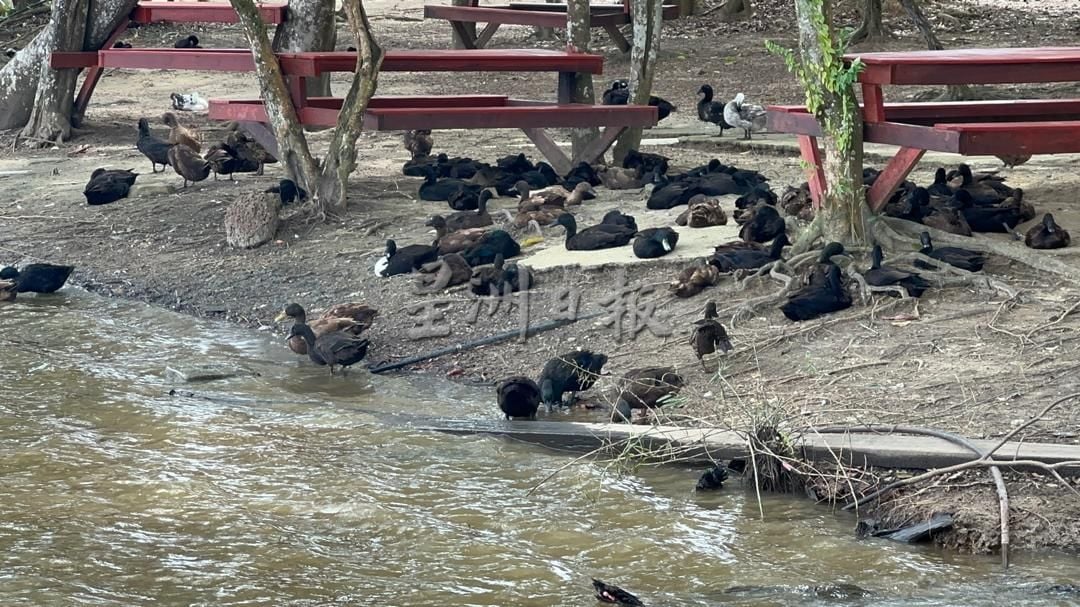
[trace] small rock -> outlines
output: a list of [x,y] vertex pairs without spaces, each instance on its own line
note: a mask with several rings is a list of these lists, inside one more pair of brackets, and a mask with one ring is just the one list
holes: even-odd
[[210,381],[242,376],[255,376],[254,372],[237,366],[212,364],[197,364],[193,365],[183,365],[169,366],[165,368],[166,377],[172,381],[192,382],[199,381]]

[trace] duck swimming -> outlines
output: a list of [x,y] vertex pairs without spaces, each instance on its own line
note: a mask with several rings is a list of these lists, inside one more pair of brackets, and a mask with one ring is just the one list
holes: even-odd
[[20,270],[11,266],[0,269],[0,280],[15,280],[18,293],[29,292],[44,294],[52,293],[63,287],[70,275],[74,270],[74,266],[59,265],[44,263],[27,264]]
[[636,230],[623,226],[602,223],[578,232],[576,220],[573,215],[567,213],[558,217],[555,225],[562,225],[566,230],[565,249],[570,250],[595,250],[625,246],[633,239]]
[[603,603],[614,604],[620,607],[644,607],[644,603],[639,598],[617,586],[609,584],[597,579],[592,578],[592,582],[596,599]]

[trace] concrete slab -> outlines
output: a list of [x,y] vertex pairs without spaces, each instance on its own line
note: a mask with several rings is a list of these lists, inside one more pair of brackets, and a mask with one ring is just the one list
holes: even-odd
[[[586,452],[612,442],[634,439],[656,448],[668,445],[678,448],[690,462],[702,463],[714,458],[726,458],[746,456],[745,444],[735,432],[715,429],[692,429],[669,426],[642,426],[636,425],[570,422],[431,419],[414,421],[410,425],[418,429],[460,434],[490,434],[564,450]],[[851,464],[910,469],[932,469],[970,461],[974,458],[968,450],[931,437],[857,433],[845,435],[810,435],[803,437],[798,446],[811,461],[843,461]],[[1079,464],[1060,470],[1064,474],[1080,475],[1080,445],[1010,442],[996,453],[999,460],[1033,460],[1046,463],[1075,462]],[[992,440],[972,440],[979,448],[989,449],[997,442]]]

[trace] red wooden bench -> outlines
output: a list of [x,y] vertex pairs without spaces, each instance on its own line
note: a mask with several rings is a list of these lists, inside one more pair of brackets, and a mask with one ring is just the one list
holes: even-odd
[[[491,39],[500,26],[505,24],[520,25],[561,29],[566,27],[567,5],[558,3],[528,2],[479,6],[479,0],[472,0],[469,6],[437,5],[425,5],[424,18],[445,20],[449,22],[466,49],[483,48]],[[622,4],[591,4],[590,9],[590,26],[596,28],[603,28],[622,52],[629,52],[631,45],[618,27],[631,23],[629,0],[623,0]],[[680,17],[680,7],[676,5],[664,5],[663,10],[663,19],[675,19]],[[465,24],[486,23],[485,28],[475,35]]]
[[[627,127],[656,125],[657,109],[650,106],[595,106],[570,103],[577,73],[602,74],[603,59],[600,55],[531,49],[523,50],[403,50],[386,52],[382,66],[382,71],[461,71],[558,72],[557,102],[529,101],[489,95],[401,97],[382,97],[374,99],[365,118],[365,129],[381,130],[484,128],[521,128],[557,170],[566,173],[577,161],[596,161]],[[216,71],[254,71],[254,61],[248,49],[108,49],[93,53],[54,53],[50,61],[53,68],[95,68],[170,69]],[[318,52],[314,53],[278,53],[278,58],[302,123],[313,126],[334,126],[342,100],[331,98],[308,99],[304,80],[330,72],[352,72],[356,65],[356,52]],[[277,148],[272,133],[265,125],[266,117],[261,100],[210,100],[210,118],[240,121],[261,143],[271,149]],[[579,158],[569,159],[543,129],[602,126],[606,128]]]
[[[103,45],[103,49],[111,49],[126,31],[131,23],[146,24],[163,22],[178,23],[238,23],[238,17],[231,5],[227,2],[189,2],[166,0],[140,0],[128,20],[122,20]],[[104,67],[94,65],[57,65],[52,62],[51,67],[90,68],[76,97],[74,109],[77,116],[83,115],[95,88],[101,77]],[[287,2],[281,1],[257,3],[263,20],[271,24],[279,24],[285,21],[287,10]]]
[[[871,53],[847,56],[849,62],[858,56],[866,66],[859,76],[863,95],[864,141],[901,146],[867,194],[869,207],[878,212],[898,186],[907,177],[927,150],[970,155],[994,155],[1051,154],[1080,152],[1080,99],[987,101],[942,103],[884,103],[883,85],[926,85],[1069,82],[1080,81],[1080,47],[996,49]],[[825,188],[821,154],[816,141],[822,134],[816,121],[803,106],[774,106],[769,108],[769,130],[798,134],[802,157],[812,169],[809,181],[816,205],[820,204]]]

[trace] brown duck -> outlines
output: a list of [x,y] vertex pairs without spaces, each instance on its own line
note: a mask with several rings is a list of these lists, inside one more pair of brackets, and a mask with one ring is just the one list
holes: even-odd
[[201,152],[201,147],[199,137],[197,131],[187,128],[180,124],[175,114],[171,112],[167,112],[162,115],[162,120],[170,129],[168,139],[169,144],[179,144],[187,146],[196,152]]
[[182,176],[185,189],[189,182],[199,182],[208,178],[211,171],[211,164],[191,148],[185,145],[175,145],[169,149],[167,156],[170,164],[174,169],[176,173]]
[[[356,302],[350,302],[335,305],[330,307],[308,325],[317,337],[327,333],[338,331],[353,335],[359,335],[364,331],[372,326],[374,320],[378,315],[378,311],[365,304]],[[303,307],[296,303],[289,303],[274,322],[280,322],[290,317],[296,324],[308,324],[306,313]],[[301,335],[294,335],[287,340],[287,344],[292,351],[301,355],[308,354],[307,344]]]

